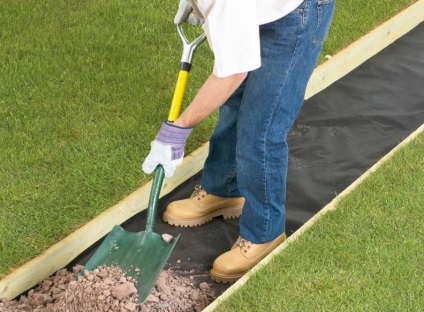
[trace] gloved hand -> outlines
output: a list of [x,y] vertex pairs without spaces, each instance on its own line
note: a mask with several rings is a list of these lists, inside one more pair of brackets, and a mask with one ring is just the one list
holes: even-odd
[[176,126],[169,122],[164,122],[155,140],[151,144],[151,148],[150,152],[142,165],[142,169],[147,175],[153,172],[159,164],[163,166],[166,178],[172,177],[177,166],[182,163],[184,155],[184,149],[186,141],[190,134],[193,128],[184,128]]
[[193,5],[193,6],[186,0],[180,0],[179,5],[179,7],[174,19],[174,23],[176,24],[180,24],[184,22],[194,25],[200,24],[200,25],[204,23],[204,20],[202,15],[198,9],[198,8]]

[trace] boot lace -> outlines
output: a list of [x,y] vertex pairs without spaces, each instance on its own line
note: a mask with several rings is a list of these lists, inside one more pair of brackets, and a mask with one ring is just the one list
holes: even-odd
[[207,193],[205,192],[207,191],[204,191],[202,187],[200,186],[202,185],[196,185],[195,188],[194,192],[191,194],[190,198],[193,198],[197,196],[198,198],[199,200],[201,195],[202,198],[203,196],[204,198]]
[[234,244],[232,248],[240,247],[241,251],[242,250],[245,254],[249,248],[253,245],[253,243],[247,240],[242,238],[241,239],[240,235]]

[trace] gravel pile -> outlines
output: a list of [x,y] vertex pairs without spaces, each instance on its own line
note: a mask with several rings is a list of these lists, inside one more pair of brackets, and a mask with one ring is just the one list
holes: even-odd
[[75,266],[72,273],[65,269],[59,270],[56,274],[41,282],[34,288],[17,300],[7,301],[4,297],[0,302],[0,312],[12,312],[29,311],[33,312],[50,311],[64,312],[115,311],[124,312],[141,311],[164,312],[201,311],[215,299],[215,294],[205,282],[195,286],[193,277],[177,277],[170,271],[162,271],[154,288],[149,296],[143,304],[137,304],[138,297],[135,285],[137,281],[132,277],[126,275],[119,267],[99,267],[92,271],[84,271],[83,275],[78,275],[83,266]]

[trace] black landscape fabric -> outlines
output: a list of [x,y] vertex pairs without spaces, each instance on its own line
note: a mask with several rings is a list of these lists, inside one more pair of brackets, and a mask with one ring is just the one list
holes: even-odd
[[[318,94],[307,100],[288,138],[290,151],[286,209],[287,217],[286,231],[289,236],[373,165],[417,128],[424,123],[424,22],[420,25],[353,71]],[[200,184],[201,172],[181,185],[169,195],[160,200],[154,232],[161,234],[166,233],[176,236],[181,232],[181,236],[166,266],[179,274],[196,276],[199,282],[206,281],[215,289],[218,295],[229,286],[212,282],[207,275],[214,259],[222,253],[229,250],[238,235],[238,220],[225,220],[218,218],[202,226],[191,228],[177,228],[164,223],[160,218],[168,203],[174,200],[186,198],[191,194],[196,184]],[[147,212],[143,211],[122,225],[128,231],[144,231]],[[98,243],[77,258],[71,265],[77,263],[84,264],[91,256]]]

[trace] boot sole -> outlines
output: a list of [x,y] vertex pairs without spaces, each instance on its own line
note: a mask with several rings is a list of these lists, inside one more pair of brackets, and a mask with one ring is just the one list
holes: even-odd
[[216,282],[226,284],[230,284],[234,283],[244,275],[245,274],[224,275],[226,276],[217,273],[213,271],[213,268],[210,272],[210,278]]
[[179,219],[174,217],[170,215],[165,211],[163,215],[163,220],[168,223],[175,226],[184,227],[193,227],[201,225],[206,223],[212,220],[213,218],[221,216],[225,219],[230,219],[240,217],[242,211],[243,205],[239,206],[218,210],[209,214],[198,218],[190,219]]

